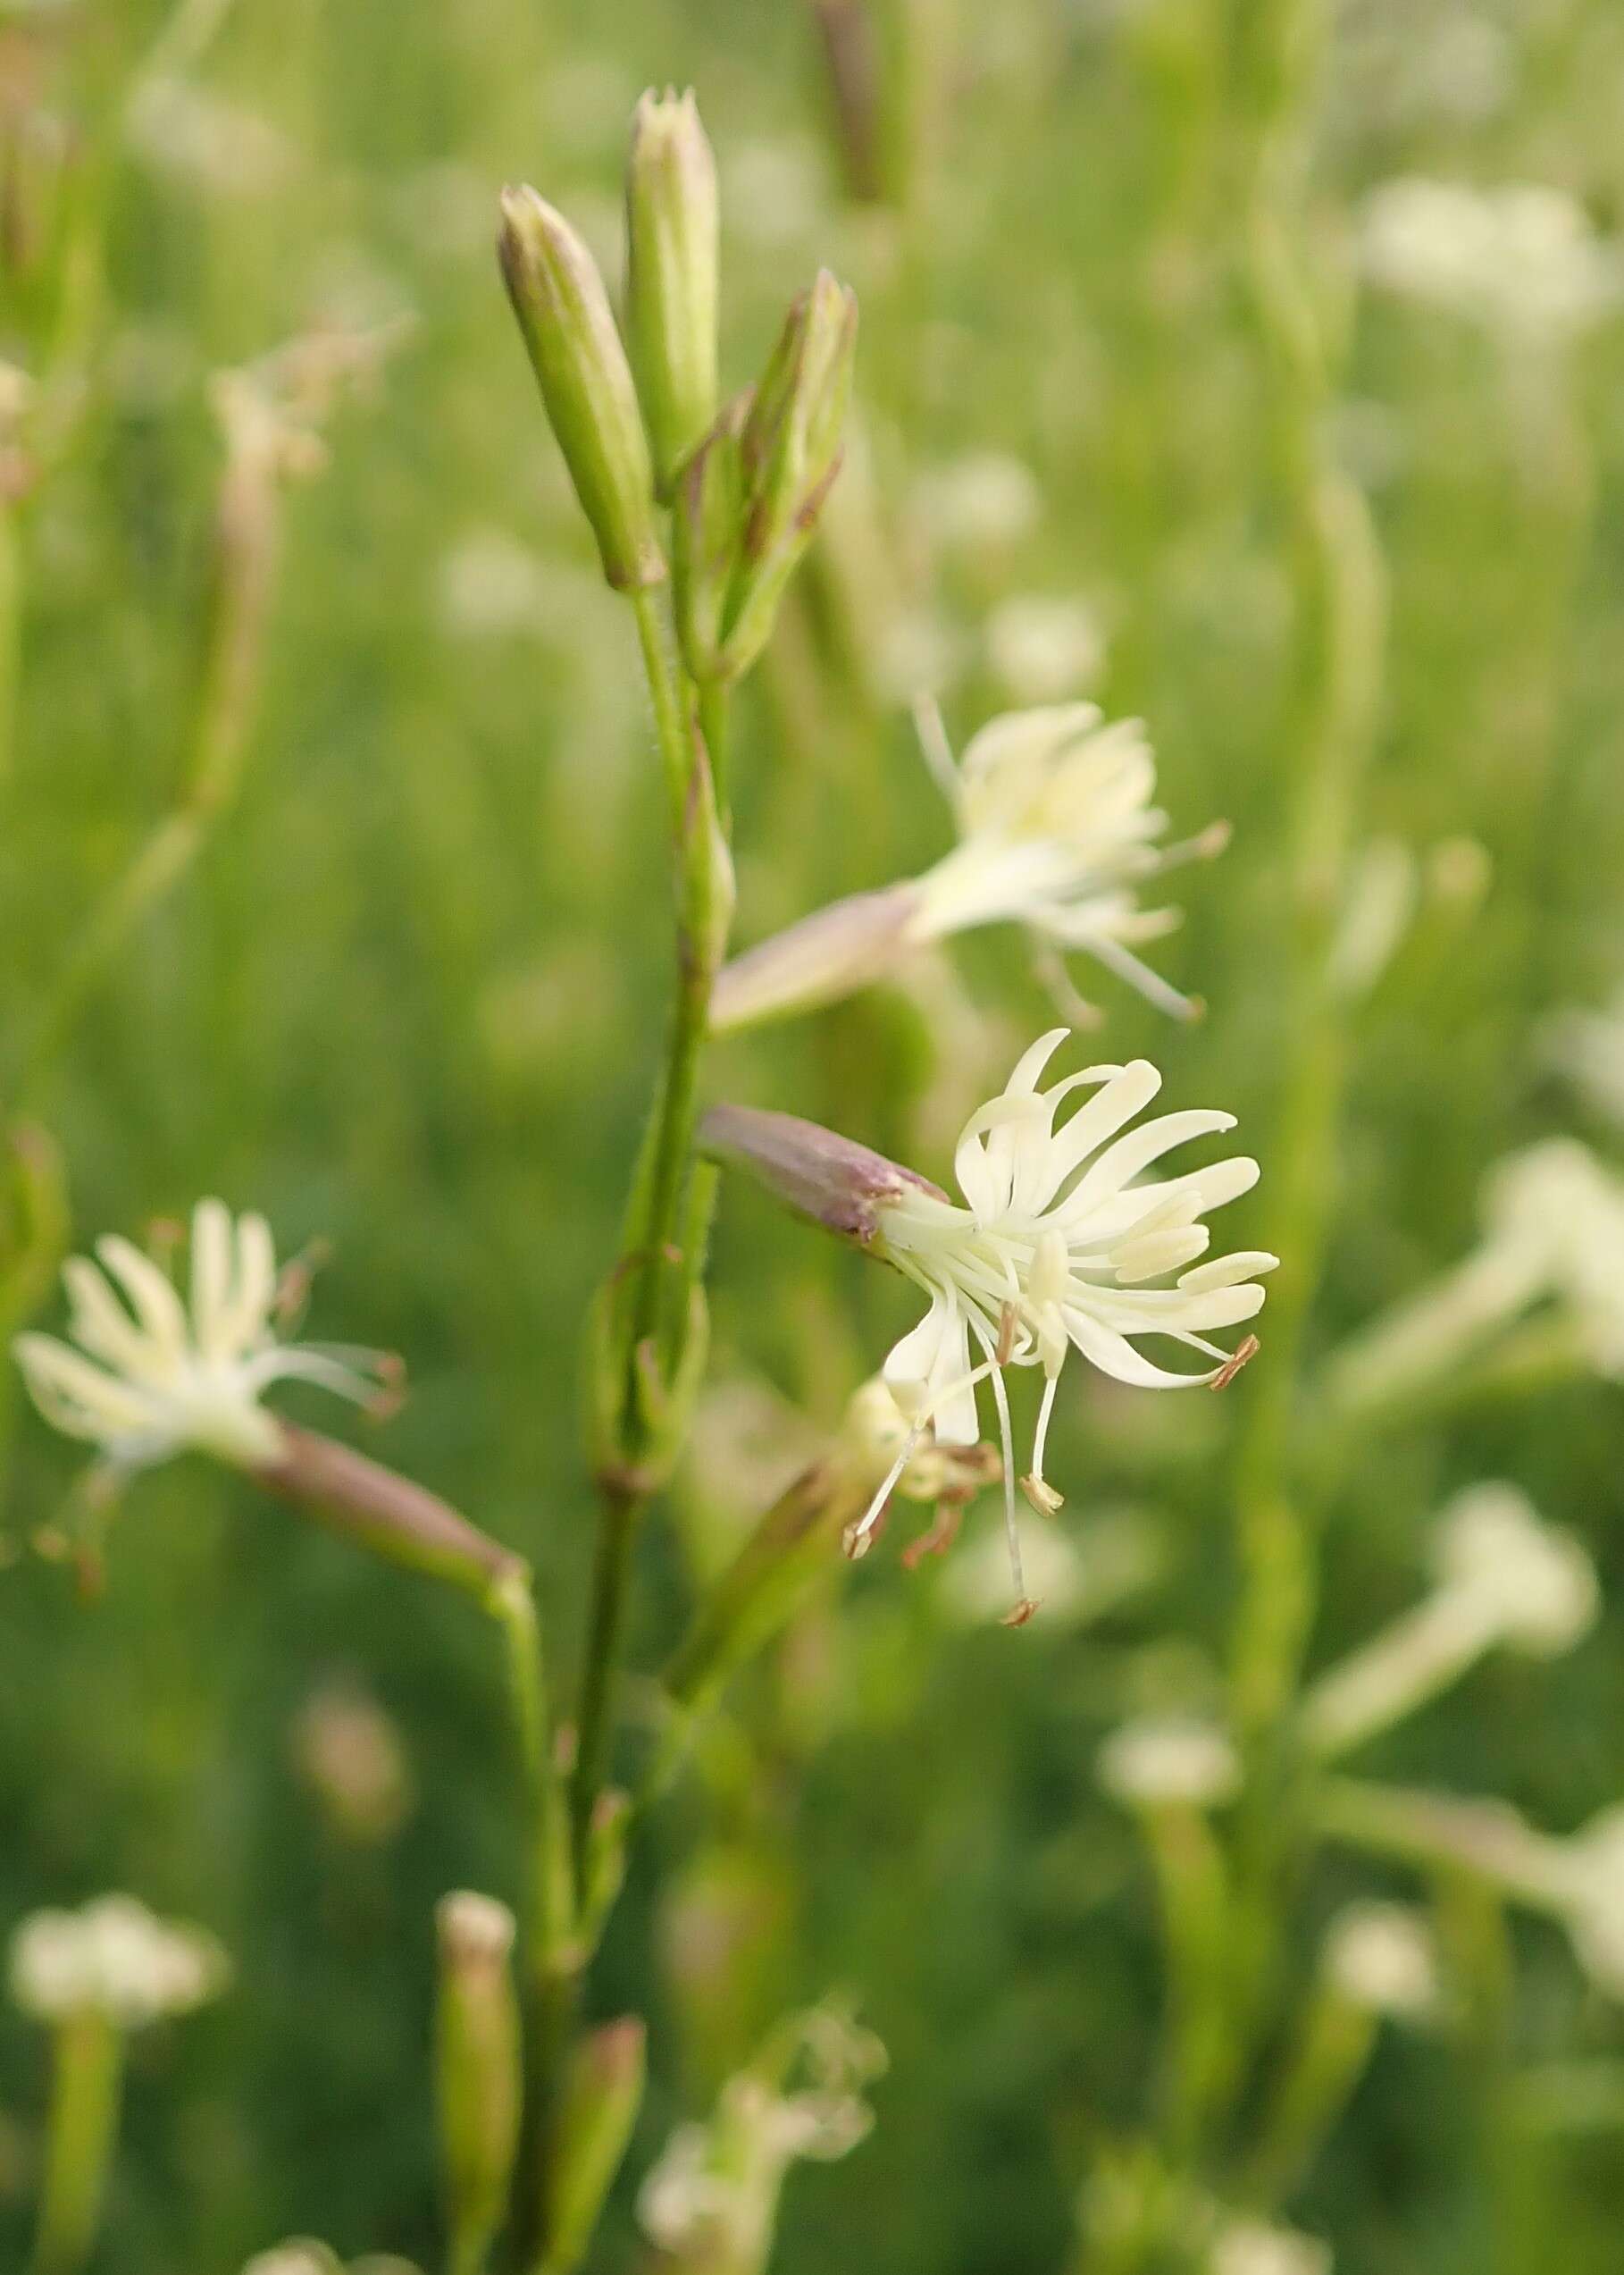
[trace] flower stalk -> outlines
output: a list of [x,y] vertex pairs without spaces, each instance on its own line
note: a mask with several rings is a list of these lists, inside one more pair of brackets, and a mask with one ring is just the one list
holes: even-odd
[[97,2233],[118,2124],[123,2069],[123,2037],[111,2016],[90,2006],[60,2019],[53,2033],[54,2075],[45,2171],[34,2251],[33,2275],[74,2275],[86,2262]]

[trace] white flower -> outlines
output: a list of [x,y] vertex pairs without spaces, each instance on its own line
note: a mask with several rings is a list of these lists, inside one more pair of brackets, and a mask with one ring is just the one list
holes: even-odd
[[1437,1582],[1433,1593],[1314,1683],[1303,1704],[1303,1734],[1321,1759],[1341,1754],[1406,1716],[1456,1680],[1486,1651],[1500,1647],[1537,1657],[1553,1656],[1575,1644],[1597,1616],[1599,1594],[1593,1561],[1575,1536],[1544,1524],[1524,1495],[1511,1484],[1490,1482],[1458,1495],[1441,1520],[1433,1555]]
[[1155,761],[1140,721],[1105,722],[1095,705],[1075,703],[1009,713],[988,722],[956,764],[933,704],[922,699],[915,709],[926,759],[954,810],[960,843],[922,876],[832,903],[734,959],[721,973],[712,1005],[712,1027],[723,1031],[834,1001],[885,977],[908,954],[950,935],[1002,920],[1025,924],[1042,951],[1051,981],[1075,1003],[1059,960],[1067,951],[1084,952],[1159,1007],[1182,1020],[1198,1015],[1200,1004],[1170,987],[1134,953],[1134,947],[1177,928],[1176,910],[1141,911],[1135,895],[1142,882],[1183,861],[1215,856],[1228,841],[1224,824],[1170,847],[1159,845],[1168,818],[1154,803]]
[[1620,988],[1602,1010],[1575,1008],[1557,1014],[1547,1025],[1546,1040],[1550,1061],[1574,1083],[1589,1104],[1618,1127],[1624,1129],[1624,988]]
[[[754,2066],[727,2080],[710,2120],[680,2126],[645,2178],[638,2198],[638,2219],[652,2241],[694,2268],[760,2268],[768,2254],[784,2177],[793,2161],[837,2161],[856,2147],[870,2130],[874,2116],[860,2089],[886,2066],[884,2048],[833,2007],[824,2006],[791,2019],[772,2039]],[[786,2089],[791,2073],[799,2073],[805,2082]]]
[[1377,1319],[1339,1352],[1332,1368],[1333,1397],[1347,1411],[1359,1412],[1448,1374],[1539,1303],[1553,1299],[1568,1317],[1585,1361],[1603,1377],[1624,1380],[1624,1183],[1578,1140],[1559,1138],[1542,1141],[1498,1163],[1484,1182],[1485,1237],[1461,1263]]
[[1605,1809],[1570,1840],[1551,1844],[1547,1906],[1563,1920],[1579,1961],[1599,1987],[1614,1999],[1624,2000],[1624,1803]]
[[279,1287],[272,1234],[264,1218],[250,1213],[234,1221],[222,1201],[207,1198],[197,1205],[192,1223],[189,1308],[165,1272],[148,1256],[120,1236],[106,1236],[96,1246],[101,1269],[83,1256],[69,1259],[63,1272],[71,1307],[67,1342],[35,1331],[17,1336],[13,1347],[31,1395],[46,1419],[70,1436],[91,1442],[121,1468],[144,1466],[191,1448],[243,1466],[268,1461],[278,1452],[278,1424],[259,1401],[276,1381],[302,1379],[363,1404],[377,1394],[359,1368],[382,1366],[372,1355],[278,1342],[275,1327]]
[[244,2266],[240,2275],[341,2275],[340,2263],[328,2246],[314,2239],[294,2238],[256,2254]]
[[13,1934],[10,1956],[10,1991],[19,2008],[42,2020],[58,2022],[86,2011],[99,2013],[121,2029],[130,2029],[197,2008],[220,1992],[229,1973],[224,1953],[216,1940],[199,1928],[160,1920],[131,1896],[112,1894],[96,1900],[76,1911],[40,1910],[24,1918]]
[[1334,1917],[1327,1932],[1322,1959],[1326,1976],[1343,2000],[1367,2011],[1404,2020],[1424,2020],[1436,2010],[1440,1994],[1434,1938],[1424,1916],[1408,1905],[1367,1900],[1348,1904]]
[[[1265,1297],[1257,1277],[1277,1260],[1258,1250],[1200,1263],[1211,1240],[1203,1215],[1249,1190],[1258,1175],[1256,1162],[1239,1156],[1166,1180],[1140,1181],[1143,1172],[1181,1143],[1235,1127],[1233,1115],[1210,1110],[1167,1114],[1120,1135],[1158,1093],[1161,1078],[1149,1062],[1090,1067],[1040,1092],[1038,1079],[1068,1030],[1052,1029],[1020,1059],[1002,1093],[970,1117],[955,1157],[962,1205],[918,1181],[900,1179],[876,1204],[872,1247],[921,1288],[930,1305],[925,1318],[892,1349],[883,1376],[911,1429],[909,1440],[847,1545],[860,1555],[916,1439],[932,1426],[938,1444],[971,1445],[979,1436],[975,1386],[990,1376],[1001,1426],[1009,1543],[1021,1599],[1005,1365],[1041,1365],[1046,1377],[1025,1494],[1046,1513],[1060,1505],[1043,1476],[1043,1449],[1059,1378],[1071,1348],[1118,1381],[1142,1387],[1222,1386],[1255,1344],[1230,1355],[1206,1339],[1255,1316]],[[1168,1371],[1142,1354],[1134,1339],[1155,1336],[1195,1350],[1211,1363],[1194,1373]],[[1094,1095],[1057,1126],[1057,1110],[1069,1095],[1090,1087]]]
[[1126,1724],[1102,1742],[1096,1761],[1101,1783],[1116,1800],[1131,1809],[1205,1809],[1221,1806],[1238,1792],[1242,1780],[1241,1764],[1228,1736],[1217,1725],[1192,1717],[1146,1717]]
[[1361,250],[1365,270],[1377,282],[1399,292],[1429,300],[1508,338],[1529,344],[1559,343],[1597,322],[1618,306],[1624,290],[1624,263],[1616,246],[1598,239],[1583,208],[1566,194],[1547,185],[1515,183],[1481,190],[1459,183],[1406,177],[1380,186],[1365,203]]
[[1023,460],[1004,453],[987,452],[967,455],[931,470],[917,485],[917,508],[929,536],[941,546],[973,553],[1012,546],[1035,528],[1042,512],[1042,491],[1035,474]]
[[1318,2238],[1250,2217],[1226,2223],[1213,2245],[1209,2263],[1210,2275],[1331,2275],[1333,2259],[1330,2248]]
[[985,626],[985,645],[991,667],[1012,694],[1026,702],[1052,702],[1075,694],[1094,683],[1106,656],[1106,637],[1097,614],[1080,598],[1024,593],[1009,598],[993,611]]
[[1142,721],[1106,722],[1097,705],[1077,702],[1009,713],[992,719],[974,736],[956,769],[940,746],[940,723],[928,715],[920,722],[958,822],[960,844],[919,879],[906,935],[922,943],[994,921],[1020,921],[1059,949],[1084,951],[1167,1012],[1188,1019],[1199,1007],[1172,989],[1132,953],[1130,944],[1159,938],[1178,925],[1176,910],[1142,911],[1136,903],[1137,886],[1178,861],[1216,854],[1228,839],[1222,826],[1173,847],[1157,847],[1169,819],[1154,803],[1155,762]]

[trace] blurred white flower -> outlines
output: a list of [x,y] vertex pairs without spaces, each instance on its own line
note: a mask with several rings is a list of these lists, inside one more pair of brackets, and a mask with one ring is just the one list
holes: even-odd
[[1209,2262],[1210,2275],[1331,2275],[1334,2262],[1330,2248],[1318,2238],[1259,2220],[1245,2218],[1229,2221],[1222,2228],[1212,2246]]
[[1578,1960],[1595,1984],[1615,2000],[1624,2001],[1624,1803],[1607,1809],[1568,1841],[1551,1844],[1547,1906],[1563,1919]]
[[1326,1977],[1340,1997],[1363,2011],[1406,2021],[1423,2021],[1436,2012],[1440,1994],[1436,1945],[1425,1916],[1409,1905],[1368,1900],[1350,1903],[1334,1917],[1327,1930],[1322,1957]]
[[398,1830],[413,1806],[412,1776],[395,1723],[373,1695],[349,1681],[326,1683],[309,1698],[297,1717],[293,1734],[294,1759],[301,1776],[324,1808],[333,1826],[347,1838],[367,1844],[385,1841]]
[[1107,635],[1097,614],[1080,598],[1023,593],[1009,598],[995,608],[985,626],[984,640],[990,667],[1018,702],[1050,703],[1077,695],[1093,684],[1104,663]]
[[374,1355],[277,1340],[279,1287],[272,1234],[264,1217],[249,1213],[234,1221],[223,1203],[208,1198],[197,1205],[192,1226],[189,1306],[154,1260],[118,1235],[96,1243],[101,1269],[83,1256],[69,1259],[63,1272],[70,1300],[69,1343],[36,1331],[19,1335],[13,1347],[31,1395],[46,1419],[66,1434],[93,1443],[120,1468],[144,1466],[191,1448],[243,1466],[269,1461],[278,1450],[278,1426],[260,1400],[276,1381],[304,1380],[364,1405],[377,1396],[378,1385],[361,1370],[385,1366]]
[[1583,207],[1560,189],[1539,184],[1511,184],[1486,189],[1419,178],[1402,178],[1380,186],[1365,202],[1361,241],[1362,264],[1374,281],[1401,293],[1428,300],[1519,343],[1558,345],[1611,314],[1624,295],[1624,258],[1618,245],[1598,239]]
[[1624,987],[1620,987],[1601,1009],[1573,1008],[1558,1013],[1546,1024],[1545,1045],[1549,1062],[1571,1080],[1588,1104],[1624,1129]]
[[240,2275],[342,2275],[340,2262],[328,2246],[313,2239],[295,2237],[256,2254],[245,2264]]
[[1153,1810],[1168,1808],[1205,1809],[1222,1806],[1240,1792],[1242,1767],[1232,1742],[1219,1726],[1191,1717],[1146,1717],[1126,1724],[1102,1742],[1096,1760],[1101,1785],[1118,1801],[1130,1809]]
[[180,75],[149,74],[142,78],[127,108],[125,128],[130,148],[155,172],[192,181],[213,193],[245,197],[268,195],[284,184],[294,169],[295,155],[285,137],[264,117],[226,101]]
[[1004,714],[983,727],[955,764],[933,705],[921,703],[918,720],[927,755],[952,806],[960,840],[956,848],[914,880],[833,903],[736,958],[720,975],[712,1021],[721,1030],[836,999],[881,978],[905,954],[950,935],[1001,920],[1023,923],[1049,952],[1083,952],[1176,1018],[1193,1018],[1201,1006],[1168,986],[1132,949],[1177,927],[1176,910],[1141,911],[1135,895],[1142,883],[1185,861],[1213,857],[1228,841],[1222,824],[1171,847],[1156,844],[1168,828],[1168,815],[1154,804],[1155,761],[1140,721],[1106,722],[1096,706],[1076,703]]
[[918,483],[915,499],[918,516],[928,536],[940,547],[969,554],[1012,546],[1036,528],[1042,511],[1042,491],[1036,474],[1023,460],[1005,453],[985,452],[964,457],[933,469]]
[[221,1992],[230,1971],[218,1941],[198,1927],[160,1920],[134,1897],[110,1893],[74,1911],[46,1910],[29,1915],[14,1931],[10,1950],[10,1988],[16,2005],[37,2019],[55,2023],[86,2012],[99,2014],[125,2031],[194,2010]]
[[809,142],[781,135],[773,139],[759,138],[724,147],[720,159],[724,222],[728,233],[765,250],[776,250],[805,239],[816,230],[827,206],[825,172],[818,151]]
[[1605,1378],[1624,1379],[1624,1183],[1578,1140],[1553,1138],[1507,1158],[1490,1172],[1484,1184],[1485,1238],[1462,1262],[1384,1314],[1343,1347],[1329,1369],[1333,1400],[1350,1413],[1374,1406],[1449,1374],[1539,1303],[1551,1300],[1568,1319],[1584,1362]]
[[437,574],[439,613],[450,632],[466,637],[501,637],[538,631],[547,621],[549,582],[548,569],[538,555],[516,538],[498,527],[471,531],[441,558]]
[[874,2119],[861,2089],[885,2067],[884,2049],[833,2006],[791,2019],[749,2069],[729,2080],[709,2120],[680,2126],[645,2179],[638,2198],[638,2217],[649,2239],[693,2271],[760,2269],[769,2251],[784,2178],[793,2161],[833,2161],[847,2155],[866,2136]]
[[1321,1759],[1339,1755],[1404,1717],[1460,1677],[1478,1658],[1497,1646],[1538,1657],[1553,1656],[1571,1647],[1593,1624],[1600,1604],[1593,1560],[1575,1536],[1544,1523],[1523,1494],[1512,1485],[1488,1482],[1458,1495],[1440,1521],[1433,1552],[1435,1592],[1315,1682],[1302,1703],[1302,1730],[1307,1743]]

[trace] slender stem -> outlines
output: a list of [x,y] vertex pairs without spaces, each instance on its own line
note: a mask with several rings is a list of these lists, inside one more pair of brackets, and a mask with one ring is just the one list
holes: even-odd
[[603,1478],[572,1794],[572,1815],[578,1887],[593,1809],[605,1776],[625,1618],[631,1561],[639,1518],[660,1473],[675,1456],[671,1430],[683,1427],[682,1413],[664,1414],[685,1353],[700,1275],[698,1227],[682,1245],[682,1221],[692,1161],[697,1085],[715,979],[724,953],[732,883],[696,694],[674,662],[656,600],[640,590],[632,600],[669,795],[678,886],[678,988],[650,1130],[641,1154],[611,1297],[618,1325],[609,1342],[615,1457]]
[[1330,956],[1343,903],[1360,784],[1374,735],[1385,626],[1385,585],[1379,553],[1363,494],[1335,466],[1324,434],[1331,390],[1312,290],[1295,239],[1315,80],[1311,64],[1323,27],[1321,0],[1279,0],[1265,18],[1254,62],[1259,86],[1245,251],[1255,316],[1269,370],[1268,405],[1278,480],[1290,520],[1298,602],[1297,659],[1287,851],[1292,886],[1293,972],[1286,1086],[1270,1173],[1274,1246],[1283,1259],[1268,1305],[1268,1356],[1250,1387],[1238,1466],[1238,1516],[1245,1584],[1235,1638],[1234,1676],[1237,1722],[1254,1737],[1271,1731],[1287,1708],[1311,1611],[1313,1549],[1306,1511],[1291,1469],[1292,1426],[1309,1316],[1320,1278],[1336,1181],[1336,1151],[1348,1051],[1345,1007],[1335,988]]
[[54,2036],[54,2070],[46,2162],[33,2262],[35,2275],[73,2275],[85,2263],[96,2237],[118,2120],[122,2069],[122,2041],[116,2028],[104,2014],[88,2010],[63,2020]]
[[601,1498],[596,1543],[590,1619],[576,1734],[576,1754],[571,1795],[573,1845],[578,1883],[592,1814],[603,1782],[628,1595],[632,1549],[643,1498],[615,1487],[607,1487]]

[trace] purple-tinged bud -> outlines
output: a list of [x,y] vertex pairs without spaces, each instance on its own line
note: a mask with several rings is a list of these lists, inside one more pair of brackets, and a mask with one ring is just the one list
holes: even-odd
[[859,1247],[869,1247],[879,1234],[883,1212],[908,1196],[921,1193],[944,1199],[936,1186],[883,1155],[808,1121],[782,1112],[724,1104],[712,1109],[700,1123],[699,1150],[722,1166],[743,1171],[787,1207]]
[[909,923],[920,908],[920,894],[907,883],[850,896],[828,905],[732,959],[719,974],[711,1001],[710,1020],[713,1032],[731,1031],[835,1003],[886,978],[910,944]]
[[723,671],[723,643],[728,601],[738,569],[747,502],[741,439],[751,400],[747,391],[731,399],[677,475],[674,494],[672,532],[674,611],[678,635],[689,670],[701,684],[718,679]]
[[478,1529],[443,1500],[423,1487],[337,1441],[290,1423],[276,1423],[277,1451],[272,1458],[247,1465],[255,1482],[390,1561],[461,1586],[485,1600],[506,1585],[528,1582],[524,1560]]
[[656,527],[652,463],[632,377],[599,271],[585,244],[566,222],[532,189],[505,189],[498,248],[503,273],[548,415],[581,503],[596,535],[607,581],[617,590],[635,590],[662,582],[666,569]]

